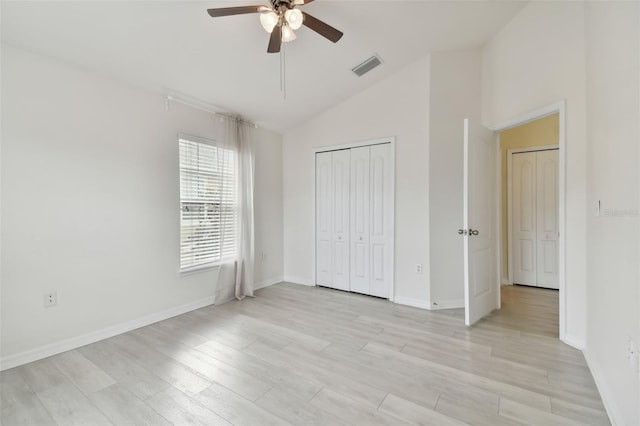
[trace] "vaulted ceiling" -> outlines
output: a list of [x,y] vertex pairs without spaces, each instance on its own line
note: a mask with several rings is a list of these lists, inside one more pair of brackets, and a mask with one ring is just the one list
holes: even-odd
[[[1,1],[2,42],[48,56],[160,93],[175,93],[216,106],[221,110],[239,113],[261,125],[277,131],[284,131],[381,80],[392,73],[431,52],[480,47],[504,26],[526,3],[518,1],[415,1],[319,0],[301,7],[307,12],[341,30],[346,35],[335,45],[304,26],[297,31],[298,39],[284,45],[283,55],[266,53],[269,35],[263,30],[256,14],[216,18],[208,17],[206,8],[259,4],[268,4],[268,0],[208,1],[53,1]],[[383,65],[360,78],[351,73],[351,68],[376,53],[383,59]],[[286,88],[286,100],[281,85],[281,64]]]

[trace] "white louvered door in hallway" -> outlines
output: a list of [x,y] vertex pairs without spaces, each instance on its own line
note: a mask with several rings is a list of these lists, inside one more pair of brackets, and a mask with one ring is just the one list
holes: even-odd
[[316,153],[316,284],[324,286],[387,298],[392,298],[393,266],[393,183],[392,147],[389,142],[334,151]]

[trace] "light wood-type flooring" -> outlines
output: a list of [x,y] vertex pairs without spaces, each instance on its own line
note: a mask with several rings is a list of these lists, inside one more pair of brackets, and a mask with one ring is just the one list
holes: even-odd
[[205,308],[90,345],[0,373],[2,425],[145,425],[273,425],[294,424],[373,425],[436,424],[521,425],[609,424],[604,408],[582,353],[557,340],[558,292],[517,286],[503,288],[503,309],[468,329],[463,323],[463,310],[429,311],[398,305],[380,299],[321,288],[283,283],[258,291],[255,298]]

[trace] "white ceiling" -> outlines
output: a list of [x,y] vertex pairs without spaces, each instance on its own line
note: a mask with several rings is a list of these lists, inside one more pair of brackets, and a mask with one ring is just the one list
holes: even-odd
[[[173,92],[217,106],[222,110],[239,113],[265,127],[281,131],[310,118],[431,52],[477,47],[483,45],[525,5],[520,1],[415,1],[319,0],[302,7],[305,11],[341,30],[345,35],[336,45],[304,27],[297,31],[298,39],[285,45],[286,101],[280,90],[280,55],[266,53],[269,35],[262,29],[257,14],[215,18],[208,17],[206,8],[258,4],[268,4],[268,0],[195,1],[8,1],[1,2],[2,42],[60,59],[160,93]],[[375,53],[383,59],[384,64],[359,79],[350,69]]]

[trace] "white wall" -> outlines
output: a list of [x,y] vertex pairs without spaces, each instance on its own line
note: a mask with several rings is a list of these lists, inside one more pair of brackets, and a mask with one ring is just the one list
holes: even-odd
[[430,56],[430,79],[429,182],[430,254],[430,300],[432,307],[463,307],[464,302],[463,238],[456,233],[463,223],[463,119],[480,120],[481,62],[480,50],[464,51],[436,53]]
[[640,253],[639,195],[640,87],[640,7],[638,2],[588,2],[586,6],[587,80],[588,206],[593,206],[599,199],[602,211],[598,218],[590,208],[587,221],[588,261],[587,266],[588,304],[587,357],[614,424],[640,425],[640,384],[637,358],[631,363],[627,358],[628,338],[632,338],[637,352],[640,335],[640,275],[638,269],[638,257]]
[[255,149],[254,216],[255,226],[255,272],[256,288],[259,288],[283,281],[283,198],[282,135],[261,130],[256,140]]
[[[209,114],[173,102],[167,113],[163,97],[133,88],[99,75],[70,67],[62,63],[2,45],[2,288],[2,353],[3,367],[80,342],[105,330],[122,329],[122,324],[211,302],[218,271],[210,270],[185,276],[178,275],[178,244],[179,238],[177,133],[182,132],[215,139],[221,137],[222,123]],[[281,136],[262,130],[257,133],[256,184],[256,247],[266,252],[271,265],[258,264],[256,278],[258,282],[282,277],[281,244],[282,235],[281,206],[281,176],[264,159],[280,169]],[[43,308],[43,293],[54,289],[58,292],[58,306]]]
[[485,127],[499,125],[513,118],[565,99],[567,111],[566,118],[566,214],[568,219],[566,225],[566,296],[567,300],[566,321],[566,340],[579,347],[584,347],[586,331],[586,193],[585,72],[584,5],[580,2],[531,2],[483,48],[482,84],[482,120]]
[[[429,295],[428,285],[429,271],[428,191],[429,67],[429,58],[424,58],[372,87],[351,98],[296,128],[286,132],[283,141],[284,197],[284,258],[285,280],[310,285],[314,283],[314,147],[329,146],[390,136],[396,136],[395,219],[395,292],[396,300],[406,303],[426,305]],[[425,266],[423,274],[415,274],[415,266],[418,262]]]

